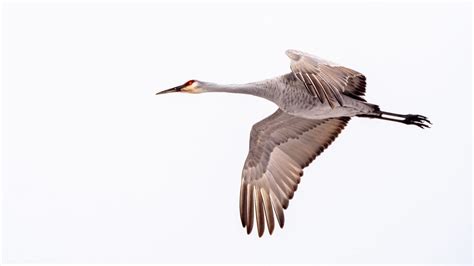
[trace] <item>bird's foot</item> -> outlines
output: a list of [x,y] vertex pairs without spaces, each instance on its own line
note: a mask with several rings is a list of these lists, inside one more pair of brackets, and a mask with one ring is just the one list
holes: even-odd
[[424,128],[430,128],[431,123],[428,119],[427,117],[420,115],[409,114],[404,116],[405,119],[402,122],[408,125],[415,125],[423,129]]

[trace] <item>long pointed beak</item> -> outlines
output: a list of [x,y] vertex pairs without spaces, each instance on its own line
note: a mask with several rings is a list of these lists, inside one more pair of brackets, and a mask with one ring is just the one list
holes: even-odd
[[178,86],[173,88],[165,90],[164,90],[155,94],[156,95],[165,94],[169,93],[178,92],[182,90],[180,89],[184,87],[182,86]]

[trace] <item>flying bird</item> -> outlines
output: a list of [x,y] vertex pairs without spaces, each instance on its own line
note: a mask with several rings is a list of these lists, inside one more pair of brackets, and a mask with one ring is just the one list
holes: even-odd
[[192,79],[183,84],[155,94],[221,92],[247,94],[264,98],[275,103],[279,107],[274,113],[255,124],[251,129],[249,151],[243,167],[240,192],[240,214],[242,225],[250,235],[255,221],[259,237],[263,235],[266,223],[270,235],[275,228],[275,218],[282,229],[285,222],[284,211],[288,206],[297,188],[304,169],[333,142],[352,117],[360,117],[380,119],[426,128],[432,123],[424,115],[400,114],[382,111],[377,104],[368,103],[364,98],[366,85],[366,77],[357,71],[300,51],[287,49],[286,53],[291,62],[290,66],[291,72],[271,79],[243,84],[224,85]]

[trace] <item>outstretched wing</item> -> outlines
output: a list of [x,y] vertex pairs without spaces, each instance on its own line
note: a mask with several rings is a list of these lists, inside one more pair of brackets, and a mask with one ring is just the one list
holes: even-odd
[[356,98],[363,101],[362,97],[365,93],[366,79],[364,75],[356,71],[336,64],[309,54],[294,50],[287,50],[286,53],[291,60],[290,68],[297,79],[303,82],[308,93],[318,98],[323,103],[327,100],[332,108],[337,104],[343,106],[343,100],[340,94],[345,94]]
[[266,220],[270,235],[274,228],[274,213],[281,228],[284,224],[284,218],[283,209],[287,208],[290,200],[295,192],[304,168],[310,164],[324,149],[328,147],[346,125],[350,118],[345,117],[316,120],[302,118],[290,115],[278,109],[275,113],[259,122],[252,127],[249,152],[243,168],[240,195],[240,213],[242,225],[247,228],[247,234],[252,231],[255,215],[259,237],[263,234]]

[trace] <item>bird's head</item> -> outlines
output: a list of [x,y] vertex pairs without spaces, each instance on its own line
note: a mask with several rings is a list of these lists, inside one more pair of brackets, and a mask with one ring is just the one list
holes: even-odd
[[169,93],[176,92],[196,93],[200,93],[204,91],[203,90],[201,87],[201,82],[196,80],[190,80],[185,83],[181,85],[174,87],[170,89],[164,90],[160,92],[156,93],[156,95]]

